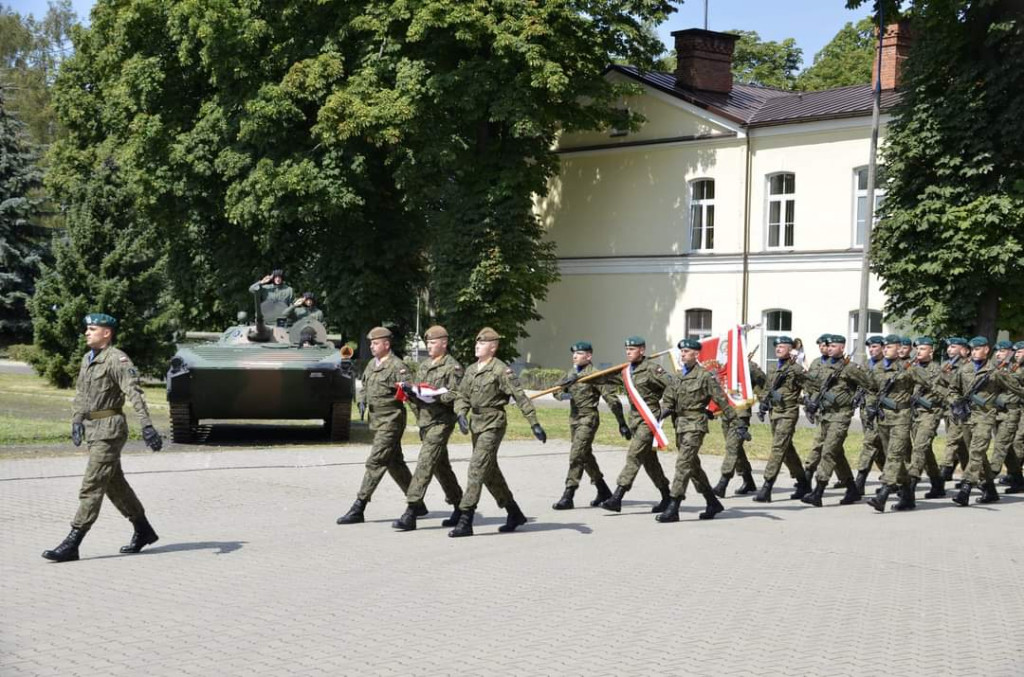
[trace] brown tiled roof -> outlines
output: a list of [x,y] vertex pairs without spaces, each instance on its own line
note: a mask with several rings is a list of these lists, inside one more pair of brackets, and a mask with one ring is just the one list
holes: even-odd
[[[672,96],[747,126],[763,126],[870,115],[872,106],[872,85],[857,85],[813,92],[795,92],[747,84],[735,84],[729,94],[681,87],[673,74],[660,72],[642,72],[631,66],[613,65],[609,70],[618,72]],[[882,92],[881,104],[883,111],[898,103],[898,94],[891,90]]]

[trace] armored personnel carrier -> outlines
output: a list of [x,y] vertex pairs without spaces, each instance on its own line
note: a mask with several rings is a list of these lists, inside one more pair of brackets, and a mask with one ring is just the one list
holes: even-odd
[[246,313],[239,313],[239,324],[228,328],[222,334],[188,333],[185,340],[200,339],[200,342],[181,344],[171,360],[166,379],[173,441],[177,443],[194,443],[202,420],[246,419],[323,419],[331,440],[343,441],[349,439],[352,400],[355,392],[355,377],[350,348],[336,349],[329,337],[322,322],[308,317],[291,324],[286,321],[287,304],[271,300],[260,303],[257,299],[255,324],[246,323]]

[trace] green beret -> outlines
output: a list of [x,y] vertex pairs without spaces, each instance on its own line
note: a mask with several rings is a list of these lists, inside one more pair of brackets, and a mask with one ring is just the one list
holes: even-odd
[[587,341],[580,341],[575,343],[570,346],[570,352],[573,353],[580,351],[592,352],[593,348],[591,343]]
[[967,342],[964,338],[958,337],[950,337],[946,339],[947,346],[948,345],[966,346]]
[[846,337],[838,334],[830,334],[827,342],[831,344],[839,344],[846,345]]
[[994,346],[995,350],[1013,349],[1013,345],[1010,341],[1006,340],[1002,340],[997,342]]
[[866,343],[868,345],[885,345],[886,341],[882,336],[876,335],[867,338]]
[[824,343],[829,343],[833,335],[827,334],[823,334],[818,337],[816,343],[820,345],[820,344]]
[[902,339],[899,335],[893,334],[889,334],[884,337],[883,341],[885,345],[890,345],[894,344],[899,345],[902,343]]
[[934,346],[934,341],[931,337],[927,336],[921,336],[916,339],[914,343],[918,346],[924,345],[925,346]]
[[987,338],[982,336],[976,336],[968,342],[968,346],[972,348],[980,347],[984,347],[989,345]]
[[1013,349],[1015,350],[1019,350],[1024,349],[1024,340],[1022,340],[1017,342],[1013,345]]
[[370,331],[367,335],[367,339],[371,340],[380,339],[391,339],[393,336],[390,330],[382,326],[378,326],[370,330]]
[[782,335],[784,336],[779,336],[774,340],[774,345],[787,344],[791,346],[795,343],[792,338],[788,336]]
[[912,346],[913,342],[911,338],[909,337],[901,337],[900,340],[900,344],[904,346]]
[[680,340],[677,344],[677,348],[681,350],[682,349],[701,350],[701,345],[698,340],[687,338],[685,338]]
[[117,326],[117,320],[113,317],[104,313],[90,313],[83,318],[83,322],[87,327],[88,325],[107,327],[115,330]]
[[634,335],[626,338],[625,343],[625,347],[646,347],[646,342],[644,337]]
[[485,327],[478,332],[475,340],[479,342],[486,342],[497,341],[502,338],[498,332],[492,328],[488,327]]

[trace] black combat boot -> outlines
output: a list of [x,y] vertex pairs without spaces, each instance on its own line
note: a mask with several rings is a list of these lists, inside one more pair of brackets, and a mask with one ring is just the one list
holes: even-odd
[[919,479],[911,479],[908,483],[904,485],[901,493],[899,502],[893,506],[893,511],[904,511],[916,509],[916,487]]
[[666,487],[660,489],[661,493],[661,499],[659,503],[654,506],[651,510],[652,513],[660,513],[665,511],[671,498],[669,494],[669,489]]
[[595,481],[594,484],[597,489],[597,493],[594,499],[590,503],[590,507],[598,507],[606,500],[612,497],[612,492],[603,478]]
[[985,504],[999,501],[1000,497],[995,486],[994,482],[992,480],[981,485],[982,495],[975,501],[980,504]]
[[415,517],[423,517],[429,515],[429,510],[425,505],[424,501],[421,500],[409,505],[414,511]]
[[663,512],[662,512],[656,516],[656,521],[663,523],[674,522],[679,522],[679,517],[680,499],[670,498]]
[[875,496],[867,500],[867,503],[877,511],[884,512],[887,500],[894,487],[887,485],[882,485]]
[[121,547],[120,552],[124,554],[135,553],[139,552],[147,545],[157,542],[159,538],[145,516],[143,516],[133,521],[134,531],[129,544]]
[[473,535],[473,522],[475,513],[475,509],[468,509],[461,512],[458,522],[454,529],[447,534],[452,538],[471,536]]
[[847,488],[849,483],[851,483],[851,480],[843,480],[837,479],[837,481],[833,484],[832,488],[837,489],[843,489]]
[[751,472],[742,473],[743,484],[735,491],[735,495],[745,495],[757,491],[758,488]]
[[507,533],[515,531],[517,527],[521,526],[526,524],[528,520],[518,505],[514,500],[510,500],[506,507],[507,515],[507,519],[506,524],[499,527],[498,532]]
[[847,505],[859,502],[863,495],[863,494],[858,491],[856,483],[852,481],[847,483],[846,491],[839,503],[841,505]]
[[795,491],[790,496],[791,499],[801,499],[806,495],[811,492],[812,489],[810,479],[805,475],[802,479],[798,480]]
[[709,520],[714,518],[719,513],[724,511],[724,507],[713,492],[707,489],[703,494],[706,502],[706,507],[705,511],[699,514],[699,520]]
[[716,486],[712,490],[717,497],[724,498],[727,490],[728,485],[732,477],[731,473],[730,475],[722,475]]
[[1007,489],[1004,492],[1004,494],[1011,494],[1024,493],[1024,474],[1018,473],[1010,475]]
[[941,479],[931,481],[931,488],[924,496],[925,499],[930,499],[946,497],[945,480]]
[[972,486],[969,481],[964,480],[960,484],[959,491],[951,500],[961,506],[965,507],[969,505]]
[[566,487],[560,500],[553,504],[552,508],[556,510],[567,510],[575,508],[573,498],[576,491],[576,487]]
[[817,507],[821,507],[824,492],[828,485],[827,481],[818,480],[815,488],[804,496],[800,498],[801,502]]
[[454,527],[458,524],[463,512],[457,505],[453,510],[453,511],[450,517],[442,521],[441,525],[445,527]]
[[365,521],[364,512],[367,502],[357,498],[347,513],[337,519],[336,523],[340,525],[345,524],[350,524],[361,523]]
[[952,481],[953,478],[954,468],[953,466],[941,466],[941,475],[943,480],[947,482]]
[[411,531],[417,529],[417,516],[413,504],[410,504],[398,520],[394,521],[391,526],[395,529],[401,531]]
[[613,495],[601,503],[600,507],[613,512],[621,512],[621,508],[622,500],[627,491],[627,489],[621,485],[616,487]]
[[855,478],[854,482],[855,488],[862,497],[865,493],[866,481],[870,470],[859,470]]
[[772,498],[772,489],[776,479],[765,479],[757,494],[753,499],[755,502],[770,503]]
[[52,550],[47,550],[42,553],[42,557],[51,561],[60,562],[77,561],[79,558],[79,547],[87,531],[82,529],[73,528],[61,543]]
[[1001,475],[996,479],[996,484],[1004,486],[1011,484],[1011,476],[1008,474],[1005,475]]

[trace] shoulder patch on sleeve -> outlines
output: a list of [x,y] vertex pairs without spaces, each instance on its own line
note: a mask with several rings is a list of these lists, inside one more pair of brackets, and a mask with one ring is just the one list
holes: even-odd
[[511,367],[507,367],[505,371],[507,372],[505,373],[511,376],[515,376],[515,372],[514,371]]
[[666,373],[664,368],[659,365],[655,365],[653,369],[656,374],[661,375]]

